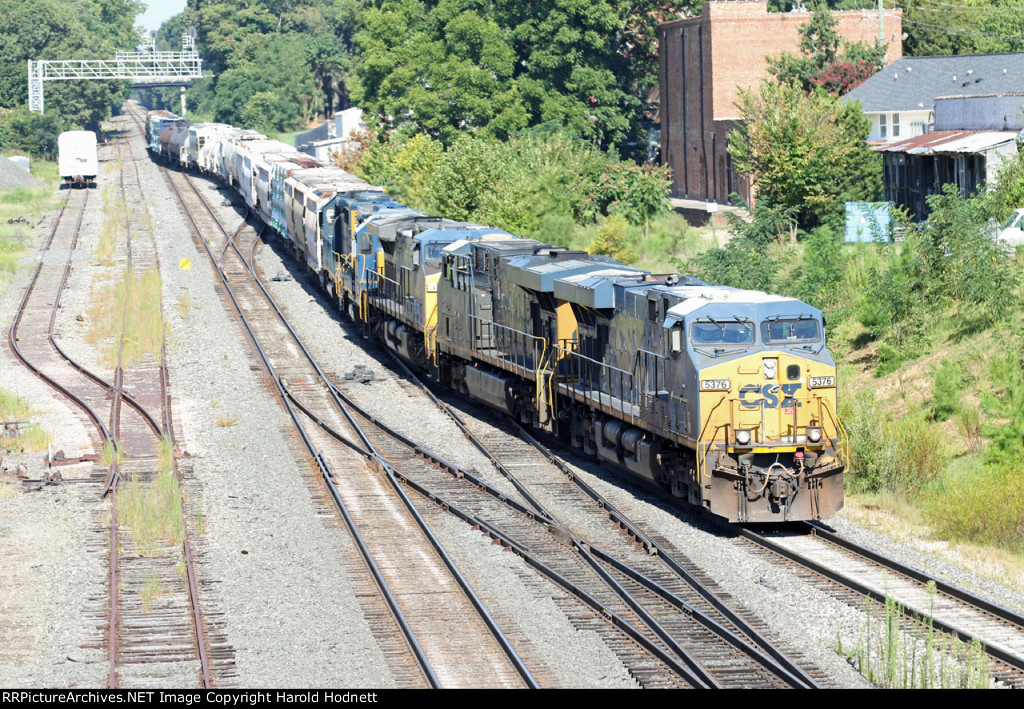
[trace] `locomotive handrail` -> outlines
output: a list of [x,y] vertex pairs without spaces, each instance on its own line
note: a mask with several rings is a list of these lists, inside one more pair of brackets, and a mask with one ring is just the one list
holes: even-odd
[[[704,425],[699,434],[697,440],[697,483],[702,484],[704,466],[706,459],[706,453],[704,449],[705,443],[704,437],[710,424],[712,419],[712,415],[723,402],[729,400],[728,396],[723,396],[707,414]],[[715,433],[722,426],[719,426],[715,428]]]
[[[535,380],[539,382],[541,378],[541,372],[547,353],[547,342],[545,338],[531,334],[503,324],[471,314],[468,314],[469,319],[488,325],[499,332],[506,331],[514,336],[518,335],[526,340],[533,340],[534,367],[526,367],[524,354],[524,362],[520,364],[515,351],[511,351],[512,360],[504,363],[510,366],[513,371],[522,370],[524,373],[528,371],[532,372]],[[492,349],[503,351],[501,347],[497,346]],[[539,402],[540,389],[536,391]],[[537,342],[541,343],[538,349]],[[481,354],[475,351],[476,356]]]
[[837,453],[848,467],[850,461],[850,451],[849,438],[845,428],[837,414],[831,410],[828,402],[823,400],[824,407],[836,429],[840,442],[840,448]]

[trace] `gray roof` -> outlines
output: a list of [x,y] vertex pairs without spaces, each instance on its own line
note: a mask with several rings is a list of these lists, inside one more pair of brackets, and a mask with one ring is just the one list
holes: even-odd
[[887,66],[845,95],[843,101],[859,100],[865,112],[932,110],[937,97],[952,96],[990,95],[1024,91],[1024,52],[999,54],[916,57],[904,57]]

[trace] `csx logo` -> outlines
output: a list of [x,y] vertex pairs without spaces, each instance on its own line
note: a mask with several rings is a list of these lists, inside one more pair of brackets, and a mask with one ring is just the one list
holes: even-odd
[[[780,389],[781,391],[781,407],[786,408],[796,407],[801,405],[795,400],[794,396],[801,387],[801,383],[775,384],[768,383],[762,386],[751,384],[741,387],[739,393],[740,405],[746,409],[756,409],[760,407],[769,408],[778,408],[780,404]],[[759,394],[762,398],[752,398]]]

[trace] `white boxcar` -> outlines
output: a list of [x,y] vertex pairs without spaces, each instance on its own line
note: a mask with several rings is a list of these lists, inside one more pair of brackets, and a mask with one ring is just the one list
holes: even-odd
[[58,138],[58,160],[59,174],[64,183],[68,185],[81,184],[85,186],[95,186],[95,179],[98,173],[97,142],[96,133],[89,131],[68,131],[61,134]]

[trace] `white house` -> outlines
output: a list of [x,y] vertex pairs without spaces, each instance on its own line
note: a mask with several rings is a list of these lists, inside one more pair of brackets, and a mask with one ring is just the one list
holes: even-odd
[[872,122],[870,142],[902,141],[934,130],[936,98],[947,96],[972,96],[1009,94],[1024,91],[1024,53],[1001,54],[917,57],[904,57],[887,66],[845,95],[843,101],[859,101]]

